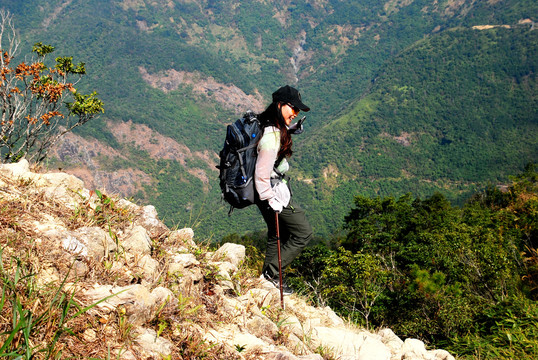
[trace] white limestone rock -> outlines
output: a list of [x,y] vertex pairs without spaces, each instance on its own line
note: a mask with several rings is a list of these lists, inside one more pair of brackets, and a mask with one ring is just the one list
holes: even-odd
[[193,254],[187,253],[182,254],[175,254],[171,256],[169,260],[168,271],[171,274],[184,271],[184,269],[192,268],[196,267],[200,265],[200,263]]
[[30,176],[30,171],[29,162],[25,159],[21,159],[19,162],[15,163],[4,164],[0,164],[0,173],[1,173],[12,178],[22,178]]
[[134,255],[140,255],[150,254],[152,246],[152,241],[144,227],[137,225],[135,225],[125,234],[120,238],[120,242],[125,250],[130,253]]
[[72,175],[66,174],[68,173],[59,172],[57,173],[48,173],[38,176],[39,181],[41,181],[45,184],[48,185],[47,188],[64,188],[74,192],[81,191],[84,187],[83,181]]
[[218,283],[223,289],[225,291],[235,291],[234,285],[231,279],[232,275],[238,270],[236,266],[229,262],[210,262],[209,264],[214,266],[218,269],[216,276]]
[[198,248],[193,239],[194,237],[194,231],[190,228],[182,228],[184,229],[175,230],[170,232],[167,239],[166,238],[166,243],[175,244],[180,244],[194,249]]
[[408,359],[412,359],[416,358],[423,359],[429,359],[425,345],[423,342],[417,339],[407,338],[402,346],[401,351],[403,355],[403,358]]
[[245,247],[242,245],[231,243],[226,243],[220,247],[213,255],[213,261],[226,261],[232,264],[237,267],[244,261],[245,257]]
[[368,332],[357,332],[351,329],[343,328],[336,328],[321,326],[311,329],[310,335],[314,344],[332,349],[338,354],[338,358],[344,360],[366,360],[375,359],[368,354],[375,354],[377,360],[390,360],[390,350],[378,339]]
[[305,355],[297,356],[292,353],[288,351],[281,350],[279,351],[273,351],[265,353],[263,355],[264,360],[323,360],[322,356],[318,354]]
[[270,339],[277,334],[279,330],[275,323],[271,321],[265,316],[255,316],[246,321],[246,329],[252,334],[260,338],[265,338]]
[[162,337],[157,336],[156,330],[151,329],[139,329],[138,333],[134,339],[134,342],[141,351],[144,359],[162,359],[167,357],[171,355],[174,345],[168,340]]
[[135,325],[142,325],[151,320],[154,313],[156,302],[155,296],[150,293],[146,287],[138,284],[130,286],[120,287],[115,287],[111,285],[102,285],[96,284],[91,288],[81,292],[82,297],[86,299],[88,304],[96,303],[108,297],[108,299],[96,305],[96,308],[101,311],[107,313],[114,311],[119,307],[123,307],[129,322]]
[[455,360],[455,357],[451,355],[448,351],[440,349],[436,349],[438,350],[432,350],[428,352],[432,355],[433,355],[435,360]]
[[358,349],[357,360],[391,360],[391,353],[390,349],[383,344],[380,340],[372,336],[367,336],[363,342]]
[[155,303],[157,306],[161,306],[163,304],[169,304],[173,306],[177,305],[178,301],[174,294],[170,289],[160,286],[152,290],[151,293],[154,297],[155,299]]
[[134,221],[134,224],[141,226],[146,229],[148,233],[151,238],[157,238],[169,231],[168,227],[161,221],[158,217],[157,211],[153,205],[148,205],[143,207]]
[[159,266],[159,262],[151,257],[149,254],[145,254],[136,260],[136,264],[137,272],[141,273],[143,279],[149,283],[151,283],[157,279],[160,275]]
[[85,258],[92,258],[97,261],[100,261],[108,256],[117,250],[117,245],[112,239],[109,233],[98,227],[84,227],[71,231],[51,230],[44,233],[44,235],[52,239],[60,239],[62,248],[74,256],[81,256]]
[[381,341],[394,353],[400,351],[404,343],[404,341],[402,340],[396,335],[394,333],[391,329],[386,328],[384,329],[379,330],[377,334],[381,337]]

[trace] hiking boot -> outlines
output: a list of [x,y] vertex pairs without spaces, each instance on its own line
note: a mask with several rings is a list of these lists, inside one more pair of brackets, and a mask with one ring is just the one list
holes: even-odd
[[[280,284],[279,277],[277,276],[272,276],[270,275],[266,272],[263,273],[263,278],[270,282],[272,284],[279,290],[280,290]],[[284,279],[283,280],[282,285],[283,295],[286,296],[293,294],[293,289],[288,285]]]

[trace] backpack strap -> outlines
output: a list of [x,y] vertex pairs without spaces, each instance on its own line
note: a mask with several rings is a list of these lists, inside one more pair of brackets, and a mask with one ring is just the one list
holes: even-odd
[[239,155],[240,153],[257,146],[257,143],[253,143],[245,147],[236,150],[238,157],[237,155],[239,162],[241,171],[243,179],[247,179],[247,175],[244,168],[244,164],[242,156]]

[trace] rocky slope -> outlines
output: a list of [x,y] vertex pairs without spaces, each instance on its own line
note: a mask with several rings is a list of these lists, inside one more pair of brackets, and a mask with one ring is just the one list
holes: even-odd
[[[196,243],[192,229],[169,229],[159,219],[153,206],[141,207],[126,200],[110,197],[100,192],[87,190],[80,179],[64,173],[41,173],[31,171],[27,161],[0,166],[0,207],[1,275],[7,284],[28,282],[27,286],[15,286],[17,294],[12,296],[4,289],[6,304],[21,302],[21,317],[15,320],[9,306],[0,306],[0,333],[15,333],[11,349],[16,352],[30,342],[39,359],[39,351],[48,351],[59,358],[173,359],[361,359],[430,359],[447,360],[455,358],[444,350],[427,350],[423,342],[415,339],[401,339],[388,328],[372,332],[348,324],[330,309],[313,307],[296,294],[285,298],[285,309],[281,308],[278,290],[262,279],[244,264],[245,247],[230,242],[212,252],[205,244]],[[32,319],[28,331],[13,331],[13,324],[25,317]],[[57,315],[62,320],[40,321],[53,318],[55,306],[61,309]],[[20,278],[21,269],[30,270],[25,277]],[[49,296],[59,289],[63,297]],[[6,341],[6,335],[0,335],[0,340]]]

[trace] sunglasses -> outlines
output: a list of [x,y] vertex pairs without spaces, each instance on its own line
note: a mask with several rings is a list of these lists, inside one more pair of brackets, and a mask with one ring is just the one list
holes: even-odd
[[300,111],[300,109],[296,107],[289,103],[286,104],[292,109],[292,110],[295,115],[297,115]]

